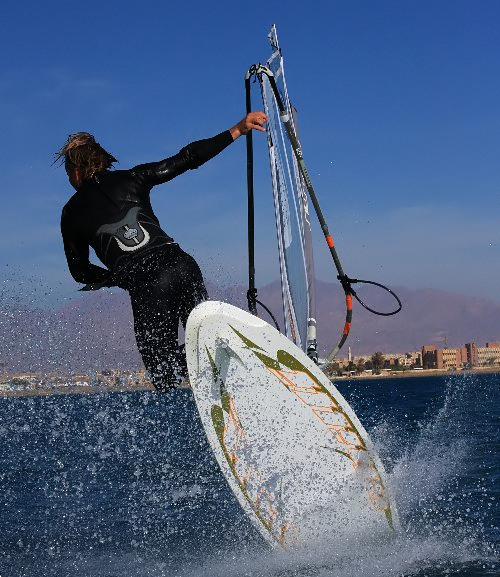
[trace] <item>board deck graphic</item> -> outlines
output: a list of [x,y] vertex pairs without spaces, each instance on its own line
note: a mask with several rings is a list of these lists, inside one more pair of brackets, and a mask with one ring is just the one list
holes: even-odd
[[231,305],[209,300],[195,308],[188,319],[186,330],[186,350],[191,385],[206,434],[219,464],[239,502],[263,537],[273,546],[293,546],[337,537],[368,538],[390,535],[399,527],[397,513],[389,492],[383,467],[366,432],[346,401],[317,366],[297,347],[275,329],[260,319]]

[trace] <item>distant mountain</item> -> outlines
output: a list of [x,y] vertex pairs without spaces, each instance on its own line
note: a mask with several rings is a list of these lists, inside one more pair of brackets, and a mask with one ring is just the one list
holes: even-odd
[[[131,309],[127,293],[118,291],[89,293],[57,310],[50,311],[17,305],[0,307],[0,364],[11,370],[80,371],[92,368],[134,368],[142,366],[135,344]],[[346,355],[347,346],[351,346],[353,355],[368,355],[378,350],[385,353],[417,351],[424,344],[444,345],[446,339],[449,347],[459,346],[471,341],[481,345],[488,341],[500,341],[500,305],[491,301],[430,289],[412,290],[402,287],[394,289],[403,302],[403,310],[396,316],[380,317],[367,312],[355,300],[352,330],[344,350],[339,356]],[[317,281],[317,312],[319,352],[323,355],[336,344],[344,324],[345,313],[343,292],[338,285]],[[246,308],[246,289],[242,287],[219,287],[208,285],[210,296]],[[278,320],[282,324],[280,283],[276,282],[259,289],[259,299],[272,310]],[[360,284],[359,295],[371,308],[389,311],[396,302],[378,289],[364,289]],[[261,317],[266,318],[267,314],[262,310]]]
[[10,370],[37,371],[79,371],[94,368],[131,368],[141,366],[141,360],[135,346],[131,309],[128,296],[122,291],[114,293],[99,291],[74,300],[57,310],[36,309],[25,307],[5,308],[0,311],[0,363]]
[[[418,351],[422,345],[433,344],[443,347],[446,341],[449,347],[461,346],[467,342],[474,342],[481,345],[489,341],[500,341],[500,305],[490,300],[473,298],[458,294],[430,289],[413,290],[403,287],[392,287],[403,303],[403,309],[395,316],[377,316],[367,311],[354,299],[352,328],[348,339],[339,356],[347,356],[347,347],[351,345],[352,355],[364,355],[379,351],[387,353]],[[345,320],[345,298],[340,285],[318,281],[316,285],[318,342],[320,354],[324,355],[338,342]],[[352,287],[357,291],[361,299],[372,309],[387,312],[395,309],[397,305],[395,299],[380,289],[356,284]],[[259,299],[269,307],[281,322],[281,295],[279,283],[277,282],[259,289]]]

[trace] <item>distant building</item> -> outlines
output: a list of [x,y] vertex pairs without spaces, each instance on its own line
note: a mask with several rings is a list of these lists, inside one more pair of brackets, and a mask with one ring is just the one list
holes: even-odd
[[478,366],[479,362],[477,347],[476,347],[475,343],[466,343],[465,348],[466,349],[467,361],[468,366],[473,367]]
[[454,369],[461,369],[466,365],[467,361],[467,356],[465,347],[460,348],[444,348],[442,351],[443,364],[443,368],[447,370]]
[[450,370],[463,368],[468,362],[468,355],[466,347],[458,348],[448,348],[440,349],[433,345],[426,345],[422,347],[422,365],[424,369],[435,369]]
[[421,368],[422,366],[422,355],[421,351],[419,351],[415,352],[407,353],[407,355],[410,355],[412,366],[417,367]]
[[440,349],[433,345],[426,345],[422,347],[422,365],[424,369],[441,369],[445,370],[458,369],[466,367],[487,367],[500,366],[500,343],[497,342],[487,343],[485,347],[478,347],[472,342],[460,348],[448,348]]
[[500,343],[496,342],[494,343],[486,343],[486,347],[477,347],[477,366],[482,367],[486,367],[490,366],[492,367],[500,365]]
[[395,355],[394,364],[401,367],[408,367],[421,366],[421,352],[407,352],[409,353]]
[[443,353],[442,349],[438,349],[435,345],[423,345],[422,348],[422,365],[424,369],[444,369],[443,358]]

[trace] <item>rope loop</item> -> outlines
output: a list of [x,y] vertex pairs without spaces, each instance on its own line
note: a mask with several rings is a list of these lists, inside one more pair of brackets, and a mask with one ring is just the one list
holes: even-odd
[[[373,281],[349,278],[346,274],[342,275],[338,275],[337,277],[341,284],[346,294],[350,294],[355,297],[358,302],[367,310],[372,313],[381,316],[391,316],[400,312],[402,308],[402,304],[397,294],[385,285]],[[395,310],[388,312],[383,312],[375,310],[364,303],[351,286],[356,283],[370,284],[381,288],[387,292],[396,300],[398,305]]]

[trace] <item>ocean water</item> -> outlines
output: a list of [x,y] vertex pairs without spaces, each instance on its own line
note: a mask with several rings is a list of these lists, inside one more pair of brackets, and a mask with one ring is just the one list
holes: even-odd
[[336,385],[351,404],[374,441],[387,470],[399,510],[403,531],[393,541],[381,544],[339,543],[327,537],[308,551],[269,551],[248,521],[223,479],[205,441],[190,390],[179,390],[170,396],[149,392],[108,393],[15,398],[0,398],[0,577],[95,577],[230,576],[281,577],[486,576],[499,575],[499,442],[500,374],[465,375],[341,382]]

